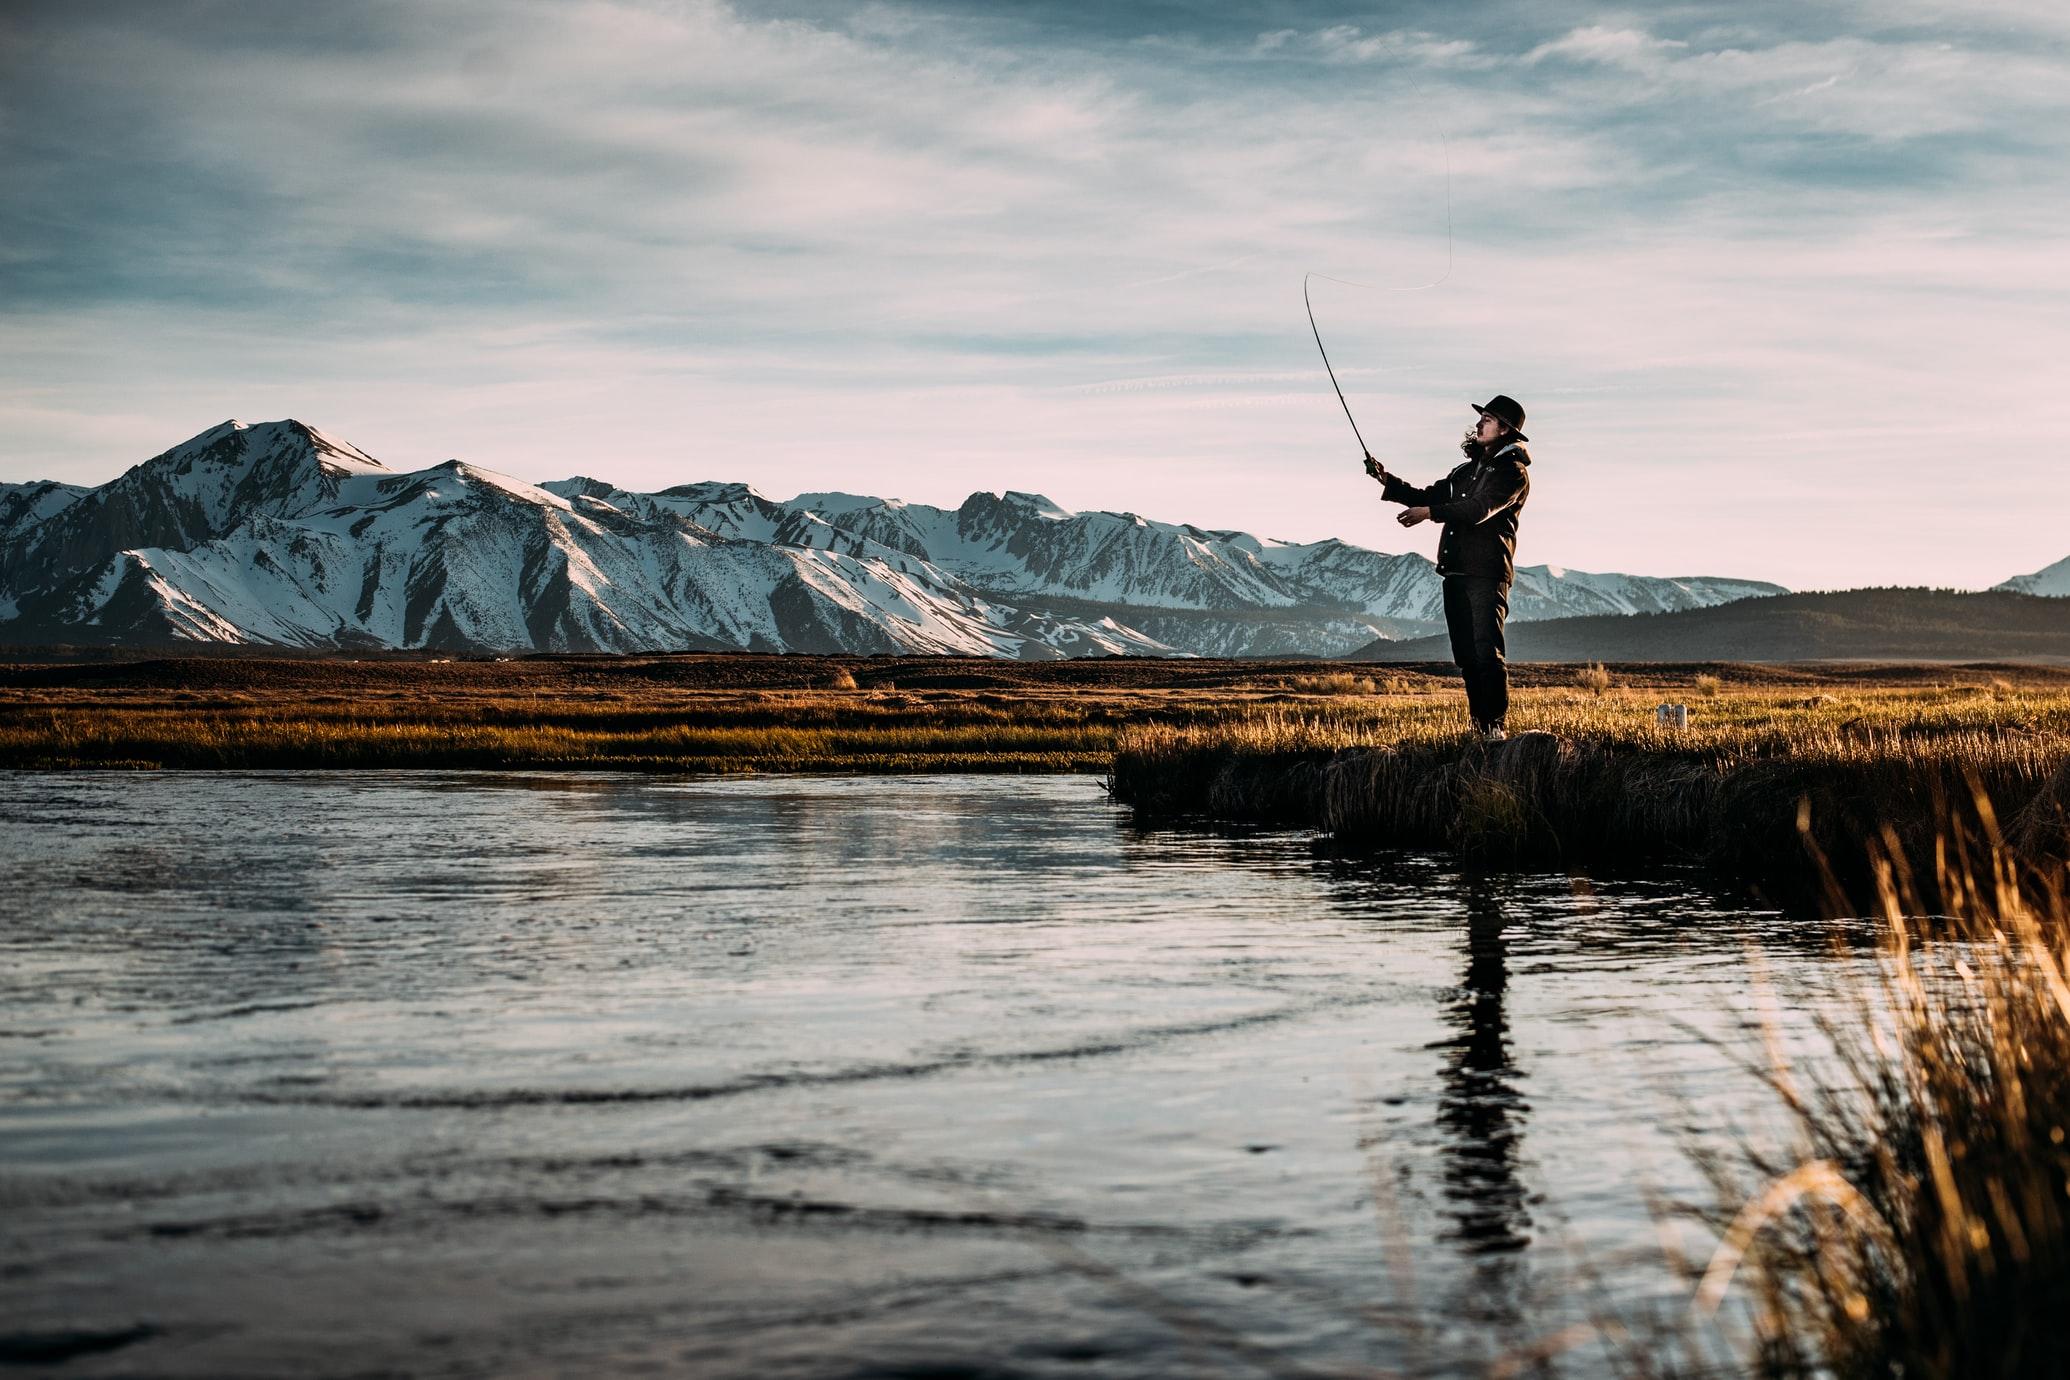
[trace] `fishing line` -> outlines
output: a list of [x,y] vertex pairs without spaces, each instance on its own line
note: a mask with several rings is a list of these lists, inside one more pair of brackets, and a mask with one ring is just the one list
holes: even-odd
[[1371,291],[1402,293],[1426,291],[1440,286],[1452,276],[1455,259],[1452,194],[1452,171],[1448,138],[1440,131],[1439,136],[1443,150],[1445,201],[1446,268],[1442,274],[1429,282],[1406,287],[1382,286],[1345,279],[1313,271],[1304,274],[1302,289],[1304,304],[1319,353],[1325,365],[1326,372],[1366,460],[1373,458],[1358,428],[1321,338],[1310,296],[1310,283],[1316,279]]

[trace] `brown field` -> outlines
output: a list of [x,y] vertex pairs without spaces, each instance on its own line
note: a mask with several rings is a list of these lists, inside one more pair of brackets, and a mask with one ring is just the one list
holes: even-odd
[[[1191,741],[1300,742],[1304,748],[1402,741],[1455,744],[1464,719],[1456,678],[1441,665],[1348,670],[1319,663],[1107,659],[1029,664],[950,658],[694,655],[489,659],[204,657],[78,664],[0,663],[0,765],[15,767],[608,769],[711,772],[996,770],[1105,773],[1141,729],[1185,731]],[[1653,747],[1650,705],[1670,697],[1696,705],[1694,735],[1793,736],[1803,731],[1921,733],[2062,731],[2070,670],[2014,667],[1609,666],[1609,689],[1585,690],[1571,666],[1519,666],[1517,724]]]
[[111,664],[0,666],[0,765],[40,767],[129,766],[174,768],[451,767],[689,771],[1107,771],[1120,733],[1144,724],[1199,725],[1228,722],[1261,710],[1331,703],[1340,691],[1301,688],[1318,677],[1313,668],[1124,660],[1027,665],[954,659],[686,655],[644,658],[569,657],[481,660],[178,659]]

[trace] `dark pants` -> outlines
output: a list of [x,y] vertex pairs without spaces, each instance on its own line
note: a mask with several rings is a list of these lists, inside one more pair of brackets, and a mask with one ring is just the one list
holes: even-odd
[[1504,626],[1508,611],[1508,585],[1495,579],[1449,574],[1443,578],[1443,605],[1454,658],[1463,671],[1469,709],[1476,727],[1484,730],[1504,724],[1509,701]]

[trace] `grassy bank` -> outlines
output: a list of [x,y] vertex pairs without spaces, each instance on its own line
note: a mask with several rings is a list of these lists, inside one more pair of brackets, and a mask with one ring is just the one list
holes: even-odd
[[2070,857],[2070,695],[2057,685],[2000,683],[1935,687],[1859,685],[1842,691],[1715,688],[1694,702],[1689,729],[1658,729],[1647,709],[1654,695],[1610,689],[1543,689],[1519,695],[1510,743],[1485,746],[1460,733],[1455,720],[1385,700],[1368,715],[1263,714],[1230,724],[1138,727],[1118,743],[1114,793],[1148,817],[1298,825],[1327,830],[1349,845],[1448,848],[1485,864],[1596,868],[1688,860],[1794,900],[1817,879],[1816,854],[1829,858],[1844,884],[1860,889],[1869,883],[1869,841],[1884,839],[1930,876],[1938,828],[1982,792],[2003,815],[2010,847],[2037,862]]

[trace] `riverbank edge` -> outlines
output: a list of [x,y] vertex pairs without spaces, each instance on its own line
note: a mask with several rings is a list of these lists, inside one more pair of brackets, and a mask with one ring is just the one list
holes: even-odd
[[207,761],[198,754],[174,758],[0,757],[0,771],[34,773],[109,772],[277,772],[338,774],[404,772],[422,773],[463,772],[739,777],[777,775],[914,776],[937,775],[1069,775],[1108,778],[1112,768],[1112,754],[947,754],[939,755],[864,753],[795,758],[697,756],[538,758],[513,757],[492,751],[472,753],[462,749],[447,753],[414,755],[332,753],[328,754],[246,752]]
[[1647,749],[1525,732],[1501,744],[1270,750],[1215,744],[1171,743],[1124,747],[1116,757],[1109,790],[1146,822],[1312,828],[1354,851],[1406,848],[1441,850],[1485,869],[1623,870],[1678,863],[1699,865],[1720,880],[1787,907],[1849,904],[1875,895],[1875,860],[1895,857],[1929,897],[1947,849],[1973,844],[1981,855],[1998,839],[2035,885],[2063,884],[2070,865],[2070,752],[2039,772],[1966,762],[1956,757],[1868,756],[1840,760],[1784,754],[1738,761],[1704,749]]

